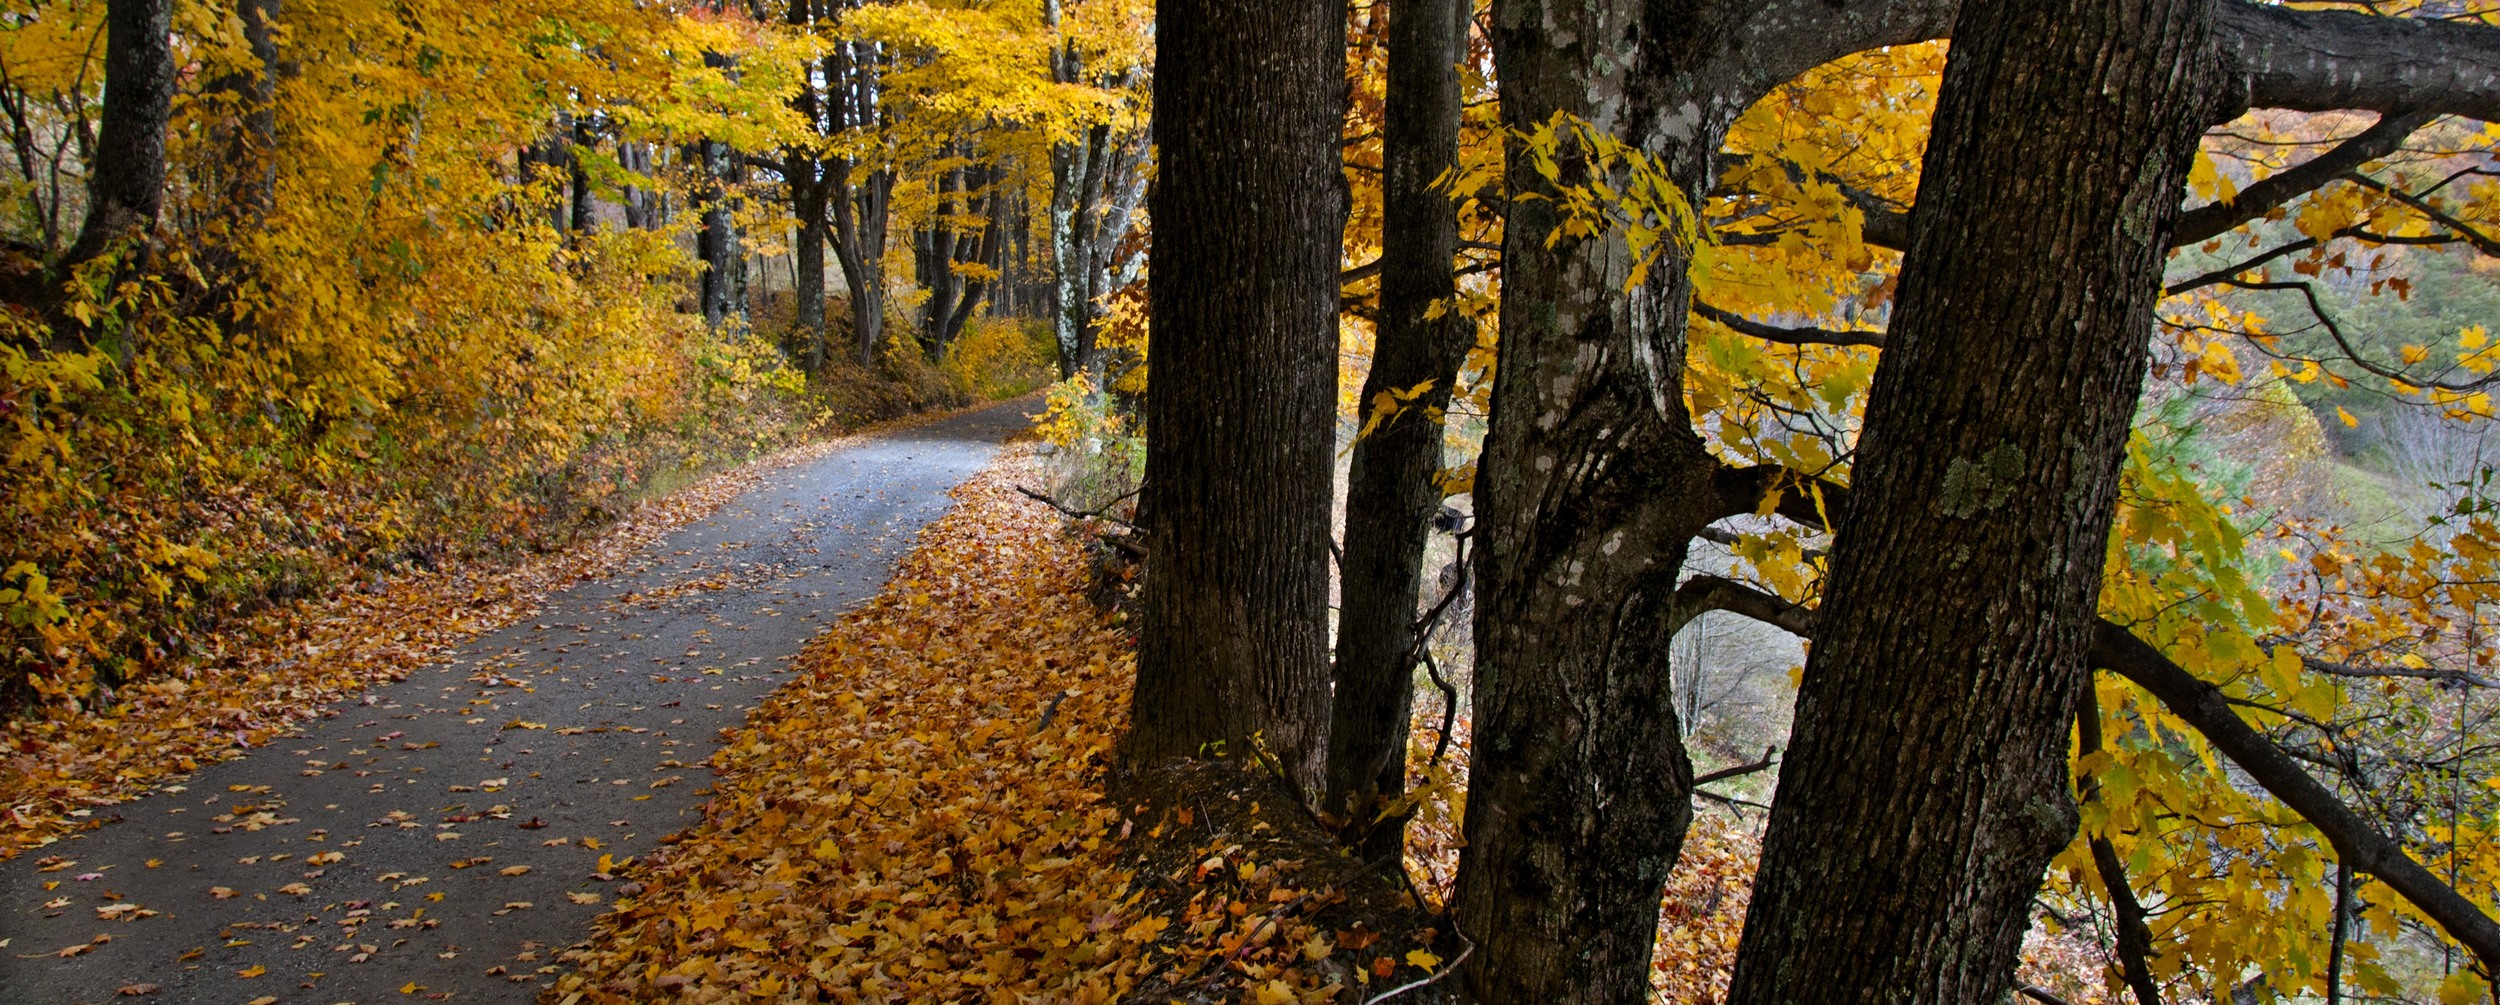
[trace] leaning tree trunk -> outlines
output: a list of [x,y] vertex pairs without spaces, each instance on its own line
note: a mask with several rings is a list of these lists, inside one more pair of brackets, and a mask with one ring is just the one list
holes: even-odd
[[2183,181],[2212,104],[2214,0],[1965,0],[1945,74],[1893,322],[1866,412],[1848,517],[1841,526],[1729,999],[1738,1005],[2004,1001],[2044,866],[2074,835],[2077,820],[2066,769],[2076,696],[2083,687],[2123,450],[2146,366],[2147,337]]
[[1167,0],[1158,9],[1154,131],[1162,160],[1150,211],[1156,223],[1150,306],[1146,476],[1139,517],[1150,542],[1128,756],[1137,763],[1263,747],[1308,799],[1321,787],[1328,714],[1327,623],[1328,541],[1335,400],[1337,265],[1345,208],[1338,153],[1344,24],[1342,5],[1321,0],[1283,0],[1256,8],[1217,0]]
[[110,244],[152,228],[161,207],[166,170],[166,134],[178,69],[170,45],[171,0],[111,0],[107,6],[104,101],[95,147],[90,162],[88,216],[62,265],[72,267],[100,256]]
[[[1378,424],[1352,446],[1342,569],[1326,809],[1371,856],[1385,854],[1403,843],[1403,818],[1375,823],[1381,802],[1403,794],[1424,550],[1443,495],[1436,477],[1442,462],[1443,417],[1461,361],[1473,340],[1473,325],[1454,309],[1458,223],[1453,202],[1433,184],[1456,163],[1461,99],[1458,72],[1472,5],[1462,0],[1398,0],[1390,11],[1381,282],[1381,319],[1372,363],[1361,392],[1364,425]],[[1392,418],[1376,413],[1384,395],[1400,405]]]

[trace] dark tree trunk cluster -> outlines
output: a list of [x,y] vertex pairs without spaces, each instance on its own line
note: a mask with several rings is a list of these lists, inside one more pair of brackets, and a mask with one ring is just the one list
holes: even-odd
[[[2386,112],[2390,141],[2437,113],[2493,115],[2491,29],[2198,0],[2111,3],[1496,0],[1489,22],[1505,125],[1518,135],[1562,117],[1637,148],[1696,203],[1707,194],[1725,130],[1752,102],[1803,71],[1855,51],[1960,34],[1917,214],[1869,221],[1912,253],[1851,492],[1799,473],[1724,465],[1704,447],[1683,404],[1690,249],[1668,246],[1640,285],[1620,234],[1558,235],[1552,190],[1621,170],[1565,139],[1551,181],[1512,157],[1499,374],[1477,488],[1476,740],[1455,926],[1476,944],[1469,987],[1484,1002],[1644,1002],[1659,888],[1681,844],[1692,786],[1667,688],[1667,640],[1699,611],[1728,608],[1805,629],[1811,615],[1708,576],[1679,585],[1689,541],[1725,518],[1771,508],[1811,528],[1845,512],[1826,611],[1737,980],[1741,1001],[1996,1001],[2003,997],[2041,867],[2073,834],[2064,756],[2086,655],[2115,652],[2092,615],[2117,470],[2184,173],[2200,129],[2248,105]],[[1230,585],[1277,567],[1308,528],[1228,512],[1222,492],[1319,482],[1327,468],[1240,414],[1225,375],[1202,371],[1179,332],[1239,339],[1264,377],[1266,344],[1205,316],[1221,281],[1204,263],[1314,211],[1247,183],[1230,194],[1260,211],[1220,234],[1199,231],[1198,165],[1255,150],[1271,168],[1286,156],[1268,123],[1237,123],[1179,96],[1247,75],[1199,48],[1195,7],[1165,16],[1157,107],[1164,190],[1158,190],[1148,524],[1154,547],[1132,753],[1156,757],[1262,735],[1297,780],[1310,776],[1294,745],[1298,660],[1245,660],[1279,626],[1307,625],[1297,593]],[[1373,847],[1394,847],[1391,831],[1361,826],[1398,787],[1430,462],[1393,420],[1358,443],[1323,808]],[[1443,101],[1420,62],[1398,71],[1398,48],[1445,50],[1441,38],[1402,35],[1393,45],[1382,343],[1363,396],[1413,391],[1439,375],[1447,342],[1402,306],[1449,288],[1444,225],[1400,178],[1400,151],[1436,151],[1439,137],[1394,111]],[[2378,870],[2460,939],[2480,948],[2491,923],[2296,779],[2268,780],[2366,871]],[[2218,699],[2133,649],[2116,658],[2263,779],[2285,774]],[[1264,50],[1266,76],[1299,58],[1300,35],[1271,33],[1230,43]],[[2199,210],[2225,229],[2291,197],[2252,193],[2268,205]],[[1288,276],[1298,244],[1270,239],[1266,276]],[[1327,365],[1316,342],[1286,387]],[[1081,355],[1080,327],[1062,321],[1063,354]]]

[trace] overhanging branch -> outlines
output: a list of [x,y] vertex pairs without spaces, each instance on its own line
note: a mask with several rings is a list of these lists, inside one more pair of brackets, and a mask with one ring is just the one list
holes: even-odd
[[[2310,775],[2273,742],[2241,719],[2222,690],[2194,676],[2124,627],[2103,618],[2095,623],[2089,664],[2118,674],[2146,691],[2205,738],[2266,791],[2315,827],[2334,849],[2340,861],[2379,879],[2425,914],[2479,959],[2487,971],[2500,970],[2500,924],[2408,855],[2401,844],[2366,821]],[[1678,601],[1694,610],[1725,610],[1758,620],[1811,639],[1817,613],[1743,584],[1715,576],[1695,576],[1676,592]]]
[[2438,116],[2432,113],[2412,112],[2382,116],[2375,125],[2311,159],[2252,183],[2230,198],[2185,211],[2178,221],[2173,239],[2174,247],[2198,244],[2227,232],[2398,149],[2406,138]]

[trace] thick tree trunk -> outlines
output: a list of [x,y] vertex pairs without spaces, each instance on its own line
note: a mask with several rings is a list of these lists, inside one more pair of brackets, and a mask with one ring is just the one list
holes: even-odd
[[[1476,483],[1477,581],[1475,743],[1457,897],[1460,929],[1478,944],[1468,985],[1484,1003],[1645,1003],[1660,891],[1689,827],[1691,775],[1669,689],[1669,642],[1688,615],[1672,596],[1689,541],[1717,517],[1752,510],[1763,486],[1722,472],[1694,431],[1681,388],[1690,249],[1668,246],[1641,285],[1626,292],[1635,259],[1619,231],[1576,237],[1556,233],[1555,186],[1515,153],[1510,189],[1544,198],[1513,200],[1505,233],[1501,349],[1488,438]],[[1694,199],[1708,188],[1710,152],[1740,106],[1694,71],[1725,43],[1726,15],[1711,5],[1608,0],[1573,5],[1509,0],[1496,4],[1491,29],[1505,124],[1521,135],[1564,114],[1648,151]],[[1622,177],[1592,178],[1588,152],[1565,138],[1560,184],[1623,183]]]
[[1967,0],[1955,30],[1894,315],[1860,440],[1849,517],[1840,530],[1729,1000],[1738,1005],[2000,1001],[2006,996],[2043,867],[2076,833],[2066,763],[2076,698],[2083,683],[2124,446],[2146,366],[2147,334],[2186,170],[2214,104],[2213,0]]
[[246,42],[257,66],[236,68],[210,85],[232,98],[236,120],[224,129],[224,164],[227,174],[223,215],[230,242],[234,232],[258,226],[270,208],[276,181],[276,90],[284,69],[277,46],[275,28],[282,0],[241,0],[236,7]]
[[107,6],[104,101],[95,146],[87,162],[90,166],[88,215],[63,264],[71,267],[97,257],[113,242],[149,230],[161,209],[166,171],[166,133],[178,70],[170,45],[171,0],[111,0]]
[[[1364,424],[1380,423],[1352,446],[1342,570],[1326,807],[1374,857],[1402,844],[1403,819],[1374,823],[1379,801],[1403,794],[1424,550],[1443,495],[1435,478],[1442,463],[1443,418],[1459,366],[1473,340],[1473,325],[1453,308],[1458,227],[1454,203],[1433,184],[1456,163],[1461,98],[1458,71],[1472,6],[1464,0],[1398,0],[1390,10],[1380,322],[1373,361],[1360,396]],[[1380,420],[1373,412],[1383,394],[1412,396],[1392,419]]]
[[1052,263],[1054,271],[1054,334],[1059,350],[1062,379],[1090,369],[1093,265],[1091,236],[1097,224],[1096,204],[1102,148],[1108,143],[1108,126],[1098,124],[1090,129],[1082,143],[1060,143],[1052,149],[1053,197],[1050,209]]
[[964,192],[964,169],[958,166],[939,173],[936,182],[937,203],[933,219],[920,236],[920,279],[929,296],[923,305],[922,329],[927,353],[933,360],[943,355],[948,341],[948,324],[954,314],[960,284],[953,270],[957,249],[958,236],[953,221],[959,210],[958,199]]
[[857,361],[864,366],[873,365],[884,344],[885,294],[883,267],[893,175],[885,171],[873,172],[858,184],[848,183],[849,161],[835,161],[836,178],[846,179],[837,183],[832,197],[834,249],[849,291]]
[[582,151],[592,148],[596,141],[596,135],[589,119],[581,116],[572,116],[566,155],[569,189],[569,229],[577,235],[590,235],[596,232],[595,200],[592,180],[582,161]]
[[700,310],[708,326],[718,328],[743,315],[745,306],[739,295],[744,259],[728,187],[737,158],[725,142],[698,140],[689,154],[698,160],[702,174],[701,187],[695,198],[701,213],[701,227],[697,236],[697,253],[703,269],[700,288]]
[[1335,397],[1338,251],[1345,211],[1338,148],[1344,36],[1343,8],[1325,0],[1293,0],[1254,7],[1216,0],[1173,0],[1158,7],[1154,129],[1161,160],[1153,201],[1155,266],[1149,279],[1151,379],[1147,394],[1146,486],[1139,517],[1151,540],[1128,756],[1138,762],[1207,755],[1217,743],[1229,757],[1268,750],[1307,799],[1321,789],[1328,712],[1327,627],[1328,540]]
[[[967,170],[969,209],[982,220],[977,236],[959,239],[957,261],[987,266],[996,275],[1004,276],[999,250],[1005,195],[1000,186],[1000,171],[994,166],[976,166]],[[959,275],[956,279],[959,290],[953,310],[944,319],[939,332],[941,347],[952,346],[962,333],[995,281]]]
[[793,168],[805,177],[792,177],[793,209],[799,221],[795,249],[795,325],[806,346],[805,359],[809,374],[821,371],[826,356],[827,312],[825,281],[825,252],[829,235],[827,215],[827,183],[822,179],[823,163],[794,153],[790,158]]

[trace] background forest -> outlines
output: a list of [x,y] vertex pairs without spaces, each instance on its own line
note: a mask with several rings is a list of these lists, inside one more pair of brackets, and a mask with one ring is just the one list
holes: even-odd
[[[1465,943],[1467,992],[1484,1001],[1798,1000],[1815,972],[1778,967],[1804,944],[1867,946],[1871,994],[2094,1000],[2500,1001],[2500,750],[2490,621],[2500,590],[2490,386],[2500,365],[2500,100],[2500,8],[2467,0],[2382,4],[2140,0],[2017,23],[2008,4],[1863,3],[1816,22],[1779,3],[1662,5],[1718,33],[1663,31],[1630,3],[1294,2],[1268,12],[1142,0],[716,3],[21,0],[0,11],[0,201],[1,699],[28,738],[108,727],[132,700],[226,688],[223,647],[287,633],[301,601],[559,546],[705,471],[832,429],[1052,385],[1043,421],[1063,510],[1086,519],[1135,623],[1139,680],[1127,765],[1245,752],[1351,850],[1396,863]],[[2082,113],[2025,87],[2139,66],[2115,56],[2030,86],[1980,75],[2001,60],[2153,51],[2180,18],[2178,73],[2125,78],[2179,100]],[[1996,282],[2074,292],[2061,313],[1938,321],[2002,288],[1948,269],[2012,245],[2060,251]],[[1657,894],[1683,853],[1769,890],[1756,920]],[[1879,905],[1820,888],[1895,851],[1928,885]],[[1968,193],[2037,169],[2035,234]],[[2142,290],[2096,271],[2110,233],[2135,241]],[[1907,737],[1891,772],[1835,736]],[[2116,174],[2097,149],[2055,153],[2086,134],[2143,154]],[[2284,38],[2369,72],[2290,67]],[[1322,998],[1323,976],[1274,971],[1292,995]],[[2011,123],[1988,115],[2022,98],[2051,110]],[[47,772],[30,738],[8,771]],[[1957,179],[1922,204],[1923,174]]]

